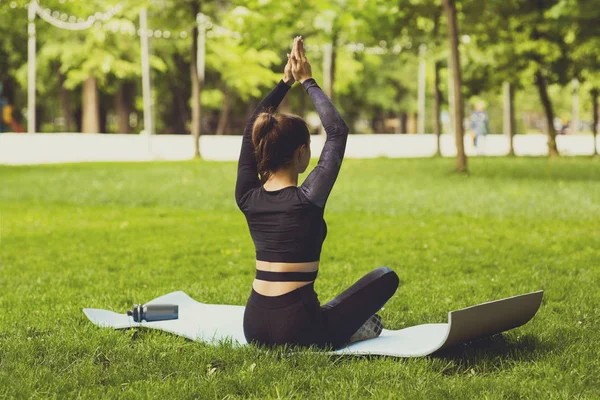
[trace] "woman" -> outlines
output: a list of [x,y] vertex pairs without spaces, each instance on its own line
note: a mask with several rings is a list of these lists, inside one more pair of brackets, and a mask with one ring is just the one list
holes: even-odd
[[[245,127],[239,161],[235,196],[238,207],[245,215],[256,250],[256,278],[244,313],[244,332],[248,342],[265,345],[293,344],[297,345],[339,348],[353,341],[375,337],[382,332],[381,318],[375,314],[394,293],[398,285],[398,277],[390,268],[382,267],[371,272],[329,303],[321,306],[314,290],[314,281],[317,275],[321,249],[327,230],[323,217],[325,204],[339,172],[344,154],[349,129],[337,110],[312,77],[310,65],[305,55],[302,40],[299,36],[294,41],[292,52],[288,59],[283,78],[275,88],[259,105]],[[327,134],[327,138],[319,162],[299,188],[298,175],[306,170],[310,159],[310,136],[306,123],[299,117],[273,113],[295,80],[300,82],[314,103]]]

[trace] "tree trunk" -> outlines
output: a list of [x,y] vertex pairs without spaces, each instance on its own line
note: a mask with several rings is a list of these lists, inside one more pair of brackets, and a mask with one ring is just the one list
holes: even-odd
[[513,85],[508,82],[504,82],[504,86],[503,90],[504,94],[504,134],[508,137],[509,141],[509,156],[514,156],[514,138],[516,129],[516,125],[514,115],[514,92]]
[[100,96],[99,107],[99,133],[108,133],[107,119],[108,115],[108,104],[110,101],[110,99],[107,99],[105,94],[102,93]]
[[[199,159],[200,155],[199,140],[200,136],[201,100],[201,83],[197,70],[197,58],[198,36],[198,28],[196,24],[192,31],[192,49],[191,47],[192,55],[190,67],[192,92],[192,116],[191,133],[194,139],[194,157]],[[194,19],[200,11],[200,4],[196,1],[192,3],[192,8]]]
[[132,93],[133,89],[133,85],[129,82],[125,82],[120,84],[115,95],[115,106],[117,115],[118,123],[118,133],[122,133],[126,134],[131,133],[131,128],[129,122],[129,118],[133,108],[131,102],[133,98]]
[[406,134],[408,131],[408,116],[406,112],[402,112],[400,115],[400,133],[402,134]]
[[223,135],[228,122],[229,114],[231,99],[230,89],[227,87],[225,87],[224,94],[224,98],[216,132],[217,135]]
[[417,133],[417,113],[409,113],[408,116],[408,131],[406,131],[410,134],[414,134]]
[[379,107],[375,107],[373,117],[371,121],[371,128],[374,134],[375,133],[383,133],[383,112],[381,108]]
[[548,143],[549,157],[554,157],[559,155],[556,143],[556,131],[554,127],[554,114],[551,101],[548,95],[546,81],[540,69],[538,69],[535,74],[535,81],[544,110],[546,119],[548,139]]
[[82,104],[79,104],[75,110],[74,113],[75,127],[75,131],[78,132],[83,132],[82,125]]
[[[323,56],[323,62],[324,84],[325,92],[332,101],[333,103],[334,97],[334,93],[335,69],[335,62],[337,54],[337,46],[338,32],[335,27],[333,29],[331,43],[326,44]],[[332,23],[335,25],[335,22]]]
[[188,107],[186,103],[187,96],[183,92],[183,91],[179,85],[175,85],[172,89],[176,104],[176,109],[179,116],[174,124],[175,133],[182,134],[187,133],[187,124],[190,120],[190,116]]
[[437,145],[436,156],[441,156],[441,147],[440,143],[441,133],[441,120],[440,116],[441,102],[440,79],[440,75],[441,63],[438,61],[436,61],[434,67],[434,102],[433,119],[434,133],[436,136],[436,141]]
[[422,44],[419,47],[419,60],[418,83],[418,95],[417,106],[418,110],[417,114],[416,133],[421,134],[425,134],[425,125],[426,103],[426,80],[427,64],[426,60],[427,46],[428,45]]
[[592,124],[592,132],[594,139],[594,155],[597,156],[598,154],[598,128],[599,120],[598,97],[600,93],[599,89],[594,89],[590,92],[592,99],[592,107],[593,111]]
[[[188,129],[188,124],[190,121],[190,107],[188,103],[188,100],[191,95],[191,85],[185,78],[185,76],[181,82],[178,77],[171,74],[169,76],[169,81],[174,101],[171,108],[173,110],[167,118],[168,123],[172,128],[174,133],[181,134],[188,134],[192,132]],[[181,54],[174,54],[173,59],[177,70],[183,71],[190,68],[190,64],[186,62]]]
[[572,117],[570,126],[569,133],[575,135],[579,134],[579,125],[580,121],[579,116],[580,103],[579,94],[579,80],[576,78],[572,78],[572,88],[573,92],[572,97]]
[[44,117],[47,112],[47,108],[40,104],[40,105],[36,104],[35,111],[35,132],[42,132],[41,127]]
[[73,128],[73,122],[69,99],[69,92],[64,86],[66,78],[64,74],[60,72],[60,64],[57,69],[58,78],[59,84],[59,100],[63,118],[64,122],[64,128],[65,132],[71,132]]
[[330,79],[329,81],[330,87],[329,89],[331,102],[333,102],[335,97],[334,86],[336,71],[337,46],[338,38],[338,31],[334,30],[332,41],[331,65]]
[[[440,79],[441,61],[435,61],[434,68],[434,109],[433,111],[434,115],[433,119],[434,133],[436,136],[436,151],[435,156],[441,156],[441,115],[441,110],[442,96],[440,88]],[[437,7],[433,16],[434,22],[433,36],[435,44],[438,44],[439,31],[441,12],[441,8]]]
[[129,118],[127,110],[125,106],[123,84],[120,84],[115,94],[115,105],[117,117],[117,132],[125,134],[129,132]]
[[459,36],[454,0],[443,0],[443,2],[447,17],[448,33],[450,41],[450,47],[451,53],[450,57],[453,76],[453,90],[455,110],[454,117],[454,125],[457,153],[456,166],[456,170],[460,172],[468,172],[467,160],[464,148],[464,134],[463,129],[464,111],[464,107],[461,90],[462,80],[460,64],[460,58],[458,44],[458,34]]
[[83,84],[82,113],[82,133],[97,133],[100,131],[99,126],[99,106],[97,86],[97,82],[95,77],[89,76]]

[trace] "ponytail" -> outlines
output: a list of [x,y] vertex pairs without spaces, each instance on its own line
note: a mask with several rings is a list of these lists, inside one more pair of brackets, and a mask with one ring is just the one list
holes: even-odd
[[257,163],[257,168],[261,178],[261,182],[264,183],[268,180],[272,173],[287,165],[291,162],[295,150],[303,144],[308,145],[310,135],[305,121],[299,117],[280,114],[275,114],[271,112],[263,112],[259,114],[254,123],[252,131],[252,142],[254,146]]
[[268,167],[271,161],[272,156],[272,152],[269,151],[271,146],[269,144],[273,142],[272,134],[275,130],[277,122],[273,113],[264,112],[259,115],[255,121],[252,133],[252,140],[254,145],[257,162],[257,168],[261,177],[261,182],[264,183],[269,178],[270,174]]

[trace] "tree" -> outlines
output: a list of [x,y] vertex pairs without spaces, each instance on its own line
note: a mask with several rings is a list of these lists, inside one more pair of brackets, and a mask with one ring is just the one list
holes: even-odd
[[[192,123],[191,132],[194,139],[194,157],[199,158],[200,156],[199,138],[201,133],[200,129],[201,107],[201,91],[204,81],[198,74],[198,61],[197,57],[198,53],[198,26],[194,26],[192,30],[192,38],[191,55],[190,72],[192,87]],[[201,11],[201,2],[198,0],[190,2],[191,12],[191,16],[195,19]]]
[[3,94],[12,105],[21,106],[22,97],[19,96],[18,83],[16,72],[19,67],[27,62],[26,58],[27,54],[27,31],[24,29],[15,29],[15,26],[25,27],[27,24],[27,13],[23,11],[24,1],[15,2],[16,7],[12,8],[7,5],[0,6],[0,21],[11,21],[11,23],[0,23],[0,81],[3,85]]
[[467,89],[468,96],[479,96],[486,92],[498,93],[501,87],[503,91],[504,124],[503,128],[509,139],[509,154],[514,155],[513,139],[516,132],[514,112],[514,91],[522,88],[527,78],[521,79],[522,71],[527,70],[528,60],[516,52],[518,45],[514,32],[519,26],[518,10],[513,9],[511,3],[494,1],[485,3],[477,2],[468,2],[463,10],[465,28],[463,32],[467,35],[469,43],[464,46],[464,85]]
[[454,86],[454,102],[455,106],[454,125],[456,145],[457,149],[456,170],[459,172],[468,172],[467,161],[466,155],[464,149],[464,135],[463,131],[464,107],[461,90],[461,76],[460,57],[458,45],[458,37],[459,33],[457,24],[456,11],[454,0],[443,0],[444,7],[446,12],[451,55],[450,60],[452,67]]
[[[436,136],[436,156],[441,156],[441,113],[442,95],[440,87],[440,73],[442,66],[441,60],[435,58],[434,63],[434,85],[433,89],[434,93],[434,107],[433,111],[434,129],[434,133]],[[439,8],[437,8],[433,16],[434,23],[433,34],[433,41],[437,46],[437,42],[439,39],[439,31],[441,15]]]
[[598,154],[598,135],[599,113],[599,109],[598,98],[600,94],[600,89],[595,88],[590,91],[593,100],[592,101],[593,106],[592,107],[593,111],[592,122],[592,133],[594,137],[594,155],[597,156]]
[[572,57],[574,61],[575,74],[584,82],[584,86],[588,89],[591,98],[592,106],[592,132],[594,139],[593,143],[594,145],[593,155],[598,156],[598,137],[599,111],[598,98],[600,94],[600,53],[597,51],[600,46],[600,27],[597,22],[600,17],[600,1],[596,0],[583,0],[574,4],[569,2],[564,2],[564,12],[570,19],[576,23],[577,30],[573,42],[574,49]]
[[503,82],[509,82],[512,90],[535,85],[544,113],[548,138],[548,151],[550,158],[559,154],[556,144],[556,131],[554,127],[554,105],[548,89],[551,84],[565,85],[577,74],[573,57],[575,48],[574,41],[577,25],[569,14],[571,7],[579,8],[578,3],[567,0],[539,0],[534,2],[526,0],[492,0],[487,2],[468,2],[469,6],[464,13],[470,20],[466,25],[471,27],[472,39],[479,56],[473,66],[480,71],[481,85],[477,85],[477,80],[471,80],[467,86],[472,90],[481,89],[490,83],[497,87]]
[[[42,95],[58,90],[63,117],[68,126],[77,104],[81,104],[81,117],[80,126],[83,132],[99,132],[106,125],[107,103],[101,99],[124,90],[121,86],[134,81],[140,76],[139,43],[134,22],[138,10],[134,8],[127,8],[106,21],[98,21],[99,26],[95,25],[84,31],[74,31],[58,28],[42,21],[38,21],[38,74],[43,79],[37,79],[37,87]],[[104,2],[72,3],[63,4],[55,11],[74,18],[92,15],[99,10],[106,10],[110,6]],[[121,95],[120,102],[122,108],[129,110],[134,109],[134,96],[130,93]],[[19,80],[22,86],[27,86],[27,66],[23,65],[18,72]],[[154,68],[163,69],[164,65],[160,59],[153,57],[150,61]],[[69,93],[81,88],[83,94],[76,101]],[[120,123],[124,126],[130,117],[121,111]],[[42,104],[50,99],[40,96],[38,103]]]
[[522,57],[528,61],[528,65],[521,76],[529,80],[533,77],[533,82],[536,86],[544,110],[548,140],[548,150],[550,158],[559,155],[556,143],[556,131],[554,127],[554,109],[548,90],[549,83],[566,84],[572,76],[570,56],[571,52],[567,42],[570,35],[572,35],[570,22],[557,6],[560,1],[552,0],[542,0],[534,2],[521,0],[516,2],[513,11],[517,17],[519,26],[512,31],[515,36],[516,49],[515,57]]

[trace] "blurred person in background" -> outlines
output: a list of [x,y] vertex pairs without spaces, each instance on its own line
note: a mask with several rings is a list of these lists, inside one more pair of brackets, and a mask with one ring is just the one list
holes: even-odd
[[470,120],[470,127],[472,131],[474,139],[474,145],[477,149],[482,145],[482,141],[483,137],[489,133],[488,119],[488,115],[482,102],[478,102],[475,107],[475,109],[471,115]]
[[10,105],[7,99],[3,95],[3,86],[0,81],[0,133],[5,132],[12,132],[23,133],[24,131],[22,127],[19,123],[20,118],[17,118],[18,114],[14,109],[12,105]]

